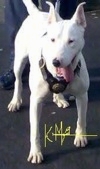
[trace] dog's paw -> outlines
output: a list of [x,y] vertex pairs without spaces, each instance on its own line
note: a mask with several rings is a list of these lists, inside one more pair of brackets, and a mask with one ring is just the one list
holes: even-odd
[[69,106],[69,103],[67,102],[62,94],[56,94],[58,95],[54,94],[53,98],[53,102],[59,107],[62,108],[60,107],[65,108]]
[[59,101],[55,102],[59,108],[65,108],[69,106],[69,103],[67,101],[63,100],[57,100]]
[[77,147],[84,147],[88,144],[87,137],[85,136],[76,135],[75,139],[74,140],[74,145]]
[[33,152],[35,153],[31,152],[30,151],[29,157],[28,155],[27,161],[35,164],[37,163],[39,163],[37,164],[42,163],[43,159],[43,156],[41,152]]
[[22,103],[22,99],[11,99],[13,100],[9,103],[8,107],[8,111],[13,112],[19,110],[20,107]]

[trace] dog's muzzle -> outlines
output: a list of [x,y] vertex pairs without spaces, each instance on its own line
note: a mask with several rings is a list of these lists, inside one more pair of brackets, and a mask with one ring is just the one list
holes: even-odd
[[45,81],[47,81],[48,85],[49,83],[49,88],[51,92],[58,94],[58,93],[62,93],[66,88],[69,83],[66,82],[66,80],[62,79],[59,80],[53,77],[52,75],[48,70],[46,66],[45,60],[43,58],[42,56],[39,62],[39,66],[42,74]]
[[[66,80],[62,78],[58,79],[53,77],[51,73],[48,71],[45,60],[44,59],[42,55],[41,58],[39,62],[39,66],[42,74],[43,75],[43,79],[48,83],[50,91],[57,94],[60,93],[64,92],[64,91],[69,83],[70,82],[66,82]],[[79,75],[81,64],[81,62],[79,61],[77,66],[75,70],[74,69],[74,74],[75,74]]]

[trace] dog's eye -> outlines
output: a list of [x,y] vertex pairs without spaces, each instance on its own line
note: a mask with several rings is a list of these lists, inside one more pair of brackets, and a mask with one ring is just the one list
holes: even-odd
[[69,39],[68,42],[68,44],[70,44],[74,42],[74,40]]
[[50,39],[52,40],[50,41],[55,42],[55,39],[53,38]]

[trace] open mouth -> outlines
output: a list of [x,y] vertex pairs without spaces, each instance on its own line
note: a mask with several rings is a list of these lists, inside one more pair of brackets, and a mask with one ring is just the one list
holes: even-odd
[[74,72],[71,67],[71,65],[68,66],[63,68],[59,67],[56,68],[56,76],[58,80],[62,80],[65,79],[67,83],[68,82],[71,82],[73,80],[74,76]]

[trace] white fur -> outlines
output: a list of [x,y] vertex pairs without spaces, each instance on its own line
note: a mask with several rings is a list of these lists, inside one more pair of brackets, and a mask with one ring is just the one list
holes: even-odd
[[[39,121],[41,113],[42,107],[42,103],[43,99],[49,90],[48,85],[43,79],[39,66],[39,61],[41,58],[41,50],[47,65],[48,70],[55,76],[56,74],[55,68],[52,63],[53,59],[56,58],[60,60],[62,67],[67,66],[71,63],[74,57],[76,57],[72,64],[73,71],[77,65],[80,59],[81,63],[80,75],[75,75],[74,80],[67,86],[66,92],[71,94],[75,96],[78,114],[78,117],[76,131],[76,135],[74,143],[77,147],[83,147],[87,144],[87,140],[86,136],[79,136],[86,133],[86,116],[88,99],[87,92],[89,85],[89,79],[87,70],[85,62],[83,56],[81,52],[84,45],[84,31],[86,24],[83,7],[84,3],[81,3],[78,7],[74,15],[71,20],[62,20],[55,10],[52,4],[48,3],[50,6],[50,12],[48,13],[40,12],[32,2],[31,0],[23,0],[27,8],[29,15],[25,20],[22,25],[16,37],[15,44],[15,56],[14,71],[16,79],[15,84],[14,94],[12,99],[8,106],[9,111],[15,111],[19,109],[22,102],[21,91],[22,93],[22,87],[21,76],[24,68],[27,61],[27,57],[29,56],[30,66],[30,71],[29,84],[31,92],[30,99],[30,143],[31,143],[29,156],[27,160],[33,163],[41,163],[43,159],[43,155],[42,155],[40,146],[39,129]],[[65,100],[62,94],[54,94],[53,100],[58,106],[64,108],[68,106],[68,104]],[[51,38],[55,38],[55,42],[52,42]],[[47,31],[47,36],[42,35]],[[74,42],[69,43],[70,39]]]

